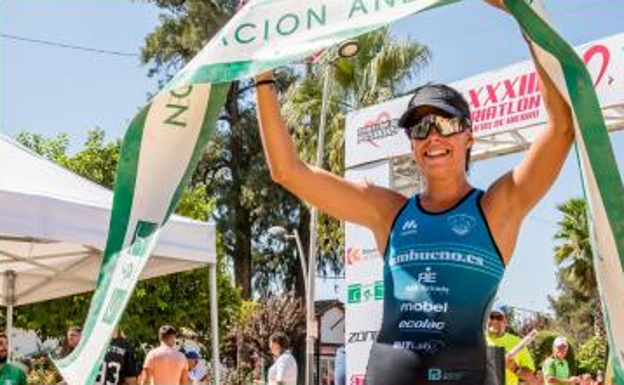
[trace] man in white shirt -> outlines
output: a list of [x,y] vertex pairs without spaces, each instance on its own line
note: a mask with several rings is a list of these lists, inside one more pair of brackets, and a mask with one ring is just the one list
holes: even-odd
[[270,337],[269,342],[271,352],[275,358],[275,362],[270,368],[268,374],[268,385],[297,385],[297,363],[289,349],[289,338],[283,333],[275,333]]

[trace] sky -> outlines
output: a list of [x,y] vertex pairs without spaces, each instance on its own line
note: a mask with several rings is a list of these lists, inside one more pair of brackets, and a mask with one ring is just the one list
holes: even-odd
[[[99,126],[105,130],[109,139],[122,137],[131,119],[157,85],[157,81],[147,76],[149,66],[141,66],[138,54],[146,36],[158,23],[159,10],[152,5],[136,1],[59,1],[1,0],[0,8],[0,131],[11,136],[23,130],[53,136],[59,133],[69,133],[74,150],[80,147],[89,130]],[[509,17],[475,0],[469,0],[402,20],[392,25],[392,32],[399,38],[410,38],[428,46],[432,52],[432,61],[414,82],[429,81],[451,82],[528,59],[528,52],[515,24]],[[555,185],[525,222],[513,260],[508,269],[499,293],[500,300],[510,305],[533,310],[548,311],[547,295],[556,293],[555,268],[553,261],[553,237],[559,217],[555,206],[569,198],[582,196],[580,181],[575,159],[572,154]],[[555,27],[571,44],[576,45],[624,31],[624,2],[611,0],[546,0]],[[520,161],[522,155],[513,155],[474,164],[470,179],[475,185],[484,188]],[[75,50],[18,40],[14,37],[42,40],[118,52],[124,55]],[[620,169],[624,171],[624,133],[614,133],[612,141]],[[321,285],[320,297],[344,296],[343,286],[334,291],[334,279]]]

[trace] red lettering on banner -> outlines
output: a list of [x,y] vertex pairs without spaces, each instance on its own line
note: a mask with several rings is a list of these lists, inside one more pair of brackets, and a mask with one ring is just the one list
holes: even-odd
[[484,105],[486,105],[490,103],[494,104],[498,103],[497,91],[500,85],[500,81],[499,83],[496,83],[496,85],[491,85],[491,84],[486,86],[487,95],[487,99],[485,101]]
[[473,109],[483,108],[489,105],[498,104],[502,102],[509,101],[539,92],[536,72],[532,72],[513,78],[505,79],[492,84],[487,84],[478,88],[469,90],[468,95],[469,103]]
[[[534,70],[520,75],[497,80],[489,83],[483,83],[478,86],[468,90],[466,94],[470,105],[474,132],[483,132],[501,128],[506,125],[521,124],[530,124],[529,120],[538,119],[542,101],[539,86],[538,75]],[[606,76],[611,59],[611,54],[609,48],[602,44],[596,44],[588,48],[583,55],[583,60],[587,66],[593,64],[598,67],[594,82],[595,87],[601,83]]]
[[588,49],[583,56],[583,60],[587,66],[596,55],[600,55],[602,57],[602,61],[599,73],[594,83],[594,88],[599,84],[607,69],[610,61],[610,52],[607,46],[601,45],[595,45]]
[[507,124],[522,122],[532,116],[536,117],[539,115],[538,110],[534,115],[532,112],[539,109],[541,104],[541,95],[539,89],[539,84],[536,71],[532,71],[512,78],[503,79],[468,91],[468,95],[472,109],[473,130],[477,132],[500,128]]
[[474,108],[478,108],[480,107],[480,103],[479,94],[480,94],[483,87],[482,87],[477,90],[473,89],[472,89],[468,91],[469,100],[469,104]]
[[366,385],[365,376],[360,374],[355,374],[357,375],[352,375],[350,379],[350,385]]

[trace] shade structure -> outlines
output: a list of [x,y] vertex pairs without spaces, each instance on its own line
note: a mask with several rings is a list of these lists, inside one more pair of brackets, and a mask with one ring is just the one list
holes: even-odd
[[[17,306],[93,290],[101,262],[102,254],[107,238],[113,192],[75,174],[40,156],[4,135],[0,134],[0,289],[2,293],[0,304]],[[143,273],[142,279],[184,271],[216,263],[215,224],[202,222],[174,215],[165,228],[153,255]],[[14,275],[14,282],[8,282],[10,275]]]
[[[111,191],[73,173],[42,157],[3,134],[0,134],[0,305],[7,307],[6,329],[10,342],[14,307],[94,290],[107,237],[113,196]],[[216,246],[215,225],[174,215],[164,228],[154,252],[140,278],[145,279],[194,269],[207,265],[211,266],[209,278],[211,306],[210,311],[213,338],[212,353],[218,363],[218,345],[216,275]]]

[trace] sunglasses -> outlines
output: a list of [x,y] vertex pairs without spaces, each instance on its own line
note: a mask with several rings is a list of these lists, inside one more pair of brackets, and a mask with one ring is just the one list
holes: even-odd
[[444,137],[448,137],[462,132],[466,130],[466,128],[470,126],[470,121],[467,119],[457,118],[459,117],[448,118],[433,114],[429,114],[422,118],[413,126],[406,128],[406,132],[410,139],[423,140],[428,137],[432,129],[436,129],[439,134]]
[[489,316],[489,319],[492,320],[499,321],[503,321],[505,317],[502,315],[497,314],[493,314]]

